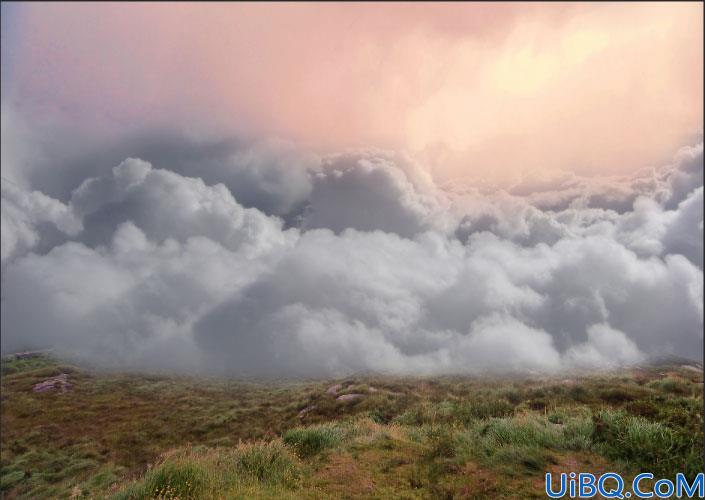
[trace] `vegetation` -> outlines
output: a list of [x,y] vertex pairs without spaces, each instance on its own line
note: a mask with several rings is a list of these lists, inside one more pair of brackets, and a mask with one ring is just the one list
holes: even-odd
[[278,440],[269,442],[241,443],[234,447],[199,448],[195,449],[189,447],[168,453],[162,457],[158,463],[147,471],[142,478],[119,488],[113,498],[124,500],[142,500],[157,498],[173,498],[184,499],[250,496],[250,492],[273,497],[296,487],[300,473],[300,467],[290,450]]
[[[680,364],[573,377],[490,378],[444,377],[421,379],[370,376],[336,381],[261,382],[167,376],[103,373],[66,364],[46,356],[2,361],[2,424],[0,492],[4,498],[110,498],[114,499],[293,498],[543,498],[543,472],[616,470],[628,477],[645,470],[667,478],[681,471],[692,477],[703,469],[703,373]],[[65,372],[71,389],[33,392],[35,384]],[[337,399],[347,393],[361,396]]]
[[300,427],[288,430],[284,435],[283,441],[294,449],[300,457],[309,457],[334,446],[340,443],[343,435],[341,429],[334,425],[319,425],[308,427]]

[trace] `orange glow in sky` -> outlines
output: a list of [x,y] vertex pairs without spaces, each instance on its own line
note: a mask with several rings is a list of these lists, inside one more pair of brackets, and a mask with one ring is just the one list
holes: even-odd
[[41,107],[61,107],[87,123],[105,119],[121,128],[175,126],[205,134],[277,135],[323,150],[364,146],[406,149],[426,161],[440,178],[470,175],[499,179],[521,173],[565,169],[587,174],[621,174],[671,158],[673,151],[702,132],[703,12],[702,3],[470,4],[228,4],[179,3],[173,4],[27,4],[18,15],[8,90],[14,99],[28,100]]

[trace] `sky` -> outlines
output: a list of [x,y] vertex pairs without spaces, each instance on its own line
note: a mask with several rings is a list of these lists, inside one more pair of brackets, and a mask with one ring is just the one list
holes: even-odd
[[316,376],[371,371],[414,374],[554,371],[611,367],[665,354],[702,358],[703,298],[703,7],[701,3],[185,3],[2,3],[2,351],[45,347],[114,368],[152,368],[237,375]]
[[630,4],[504,3],[375,4],[217,3],[52,4],[34,3],[11,7],[8,34],[3,36],[4,94],[39,113],[60,113],[90,129],[105,127],[110,135],[135,127],[176,125],[192,134],[223,135],[231,134],[272,135],[298,141],[319,151],[368,146],[408,150],[435,164],[438,177],[491,176],[499,180],[525,173],[565,168],[582,174],[621,174],[667,161],[675,150],[702,129],[703,7],[698,3],[645,3]]

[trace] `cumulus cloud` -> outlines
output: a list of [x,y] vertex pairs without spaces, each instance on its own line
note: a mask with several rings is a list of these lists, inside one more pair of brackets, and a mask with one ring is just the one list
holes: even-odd
[[275,217],[270,217],[255,209],[243,208],[233,197],[228,189],[222,184],[207,186],[201,179],[185,177],[167,170],[155,169],[148,163],[138,159],[127,159],[112,170],[109,176],[87,179],[73,192],[70,203],[74,213],[85,222],[87,239],[101,243],[101,234],[126,221],[132,221],[160,242],[170,238],[184,241],[192,236],[203,236],[220,243],[233,251],[245,246],[248,255],[279,244],[288,237],[289,233],[282,231],[282,221]]
[[444,220],[449,204],[443,193],[436,188],[429,174],[408,158],[386,152],[353,152],[325,158],[323,169],[313,177],[313,188],[303,221],[303,228],[327,228],[337,232],[350,228],[366,231],[378,230],[408,237],[433,227],[441,228],[450,221]]
[[139,141],[128,141],[120,149],[147,159],[156,167],[168,169],[186,176],[198,177],[208,184],[223,183],[240,203],[246,207],[256,208],[266,213],[281,216],[298,215],[312,190],[311,173],[320,169],[321,159],[319,155],[302,149],[291,143],[281,140],[197,140],[180,135],[170,134]]
[[566,354],[566,360],[569,365],[581,367],[599,367],[606,368],[638,362],[643,359],[643,355],[634,343],[623,332],[613,329],[607,324],[596,324],[588,328],[587,333],[588,338],[586,342],[571,347]]
[[196,370],[235,375],[338,375],[362,370],[399,373],[555,372],[563,369],[612,367],[667,353],[699,358],[703,340],[703,228],[702,145],[682,149],[670,165],[621,180],[588,180],[571,174],[487,193],[477,188],[451,190],[437,185],[424,169],[403,154],[381,151],[354,151],[322,156],[260,142],[261,145],[203,156],[203,176],[197,174],[198,155],[172,168],[161,154],[159,165],[129,157],[80,181],[63,200],[3,181],[2,198],[2,350],[45,346],[114,367]]
[[26,191],[11,181],[5,180],[2,184],[1,213],[2,229],[1,258],[3,264],[10,259],[18,255],[23,255],[41,243],[43,233],[45,241],[51,236],[51,227],[69,236],[74,236],[83,229],[80,221],[68,206],[37,191]]

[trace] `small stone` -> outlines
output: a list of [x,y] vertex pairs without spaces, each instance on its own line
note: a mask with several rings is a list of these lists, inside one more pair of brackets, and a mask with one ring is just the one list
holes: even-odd
[[339,401],[349,401],[356,400],[363,397],[365,395],[361,394],[354,393],[352,394],[347,394],[339,396],[336,399]]
[[342,389],[342,384],[336,384],[330,387],[326,390],[326,394],[335,395],[336,395],[338,391]]
[[317,407],[314,404],[303,409],[298,413],[298,417],[301,419],[302,419],[311,411]]

